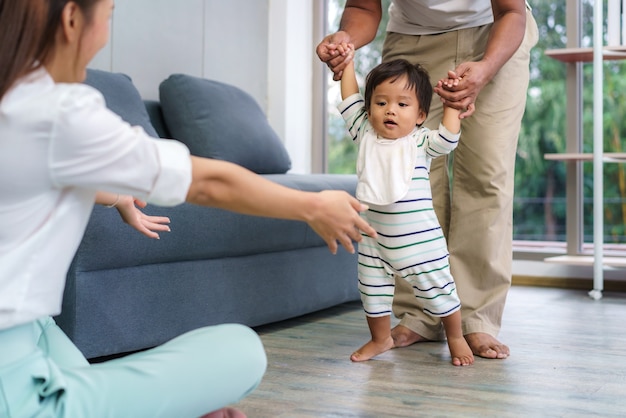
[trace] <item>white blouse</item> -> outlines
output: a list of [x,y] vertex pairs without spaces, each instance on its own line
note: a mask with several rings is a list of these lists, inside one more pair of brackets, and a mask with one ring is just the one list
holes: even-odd
[[66,274],[83,234],[93,206],[96,192],[105,191],[132,195],[158,205],[174,205],[184,202],[191,180],[191,166],[188,149],[178,141],[152,139],[139,127],[132,127],[106,108],[104,98],[97,90],[82,84],[55,83],[47,72],[41,68],[19,82],[0,100],[0,330],[60,312]]

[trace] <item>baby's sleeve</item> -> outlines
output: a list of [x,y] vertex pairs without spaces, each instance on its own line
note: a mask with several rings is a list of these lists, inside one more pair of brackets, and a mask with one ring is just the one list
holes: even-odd
[[338,105],[338,109],[347,126],[349,134],[354,142],[358,142],[364,130],[368,120],[363,98],[360,93],[355,93],[344,100]]
[[455,134],[452,133],[441,123],[438,130],[432,130],[427,133],[427,153],[431,158],[435,158],[444,155],[448,154],[454,150],[457,146],[460,138],[460,132]]

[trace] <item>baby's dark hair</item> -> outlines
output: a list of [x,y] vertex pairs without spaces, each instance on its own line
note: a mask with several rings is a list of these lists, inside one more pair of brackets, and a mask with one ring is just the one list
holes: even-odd
[[412,64],[408,61],[404,59],[396,59],[391,61],[381,63],[377,66],[367,75],[365,91],[365,107],[368,112],[370,109],[372,93],[377,86],[387,80],[394,82],[403,75],[407,75],[407,88],[414,89],[421,109],[428,115],[433,93],[433,87],[431,84],[428,72],[420,64]]

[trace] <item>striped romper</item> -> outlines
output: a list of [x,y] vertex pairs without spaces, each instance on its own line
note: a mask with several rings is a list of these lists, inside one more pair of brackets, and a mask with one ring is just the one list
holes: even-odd
[[[395,277],[405,279],[412,285],[416,297],[421,300],[425,312],[434,316],[445,317],[460,309],[460,303],[449,265],[449,256],[445,238],[433,208],[429,176],[430,163],[433,158],[450,153],[457,146],[460,133],[452,134],[441,125],[439,130],[417,128],[406,137],[392,140],[378,138],[367,118],[362,96],[356,93],[343,101],[338,108],[355,143],[359,145],[357,198],[370,206],[362,216],[378,233],[376,240],[365,234],[358,248],[358,286],[366,315],[372,317],[391,315]],[[394,196],[390,203],[375,202],[367,196]],[[405,174],[397,172],[404,170]]]

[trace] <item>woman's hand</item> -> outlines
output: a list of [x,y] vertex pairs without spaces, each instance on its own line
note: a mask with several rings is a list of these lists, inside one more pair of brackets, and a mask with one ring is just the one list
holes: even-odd
[[375,238],[376,232],[358,213],[367,209],[367,206],[362,204],[356,199],[344,191],[331,190],[327,190],[316,193],[316,200],[310,213],[310,217],[307,222],[315,232],[323,238],[332,254],[336,254],[339,242],[349,253],[354,253],[355,249],[353,245],[353,241],[360,242],[362,239],[361,231],[366,234]]
[[123,221],[141,233],[150,238],[159,239],[158,232],[170,232],[169,226],[170,220],[168,217],[156,216],[150,216],[143,213],[139,208],[145,208],[147,203],[128,195],[121,195],[115,207],[118,211]]

